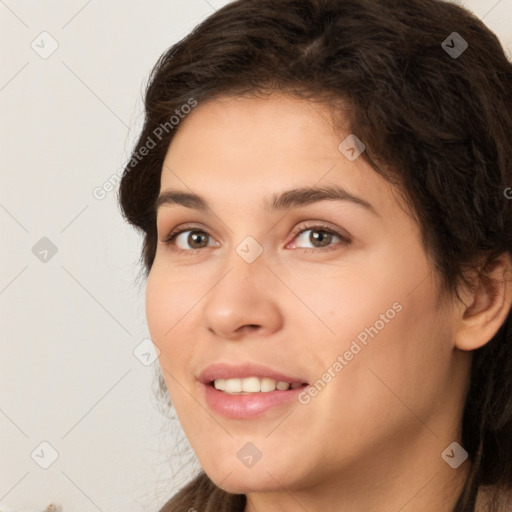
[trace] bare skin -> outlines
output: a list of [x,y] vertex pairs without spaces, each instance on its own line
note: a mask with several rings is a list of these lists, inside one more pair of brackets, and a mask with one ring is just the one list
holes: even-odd
[[[419,229],[394,189],[361,158],[351,161],[337,148],[351,130],[334,131],[327,108],[286,96],[263,98],[220,98],[198,106],[183,122],[170,146],[162,171],[161,192],[172,189],[201,195],[212,208],[205,212],[178,204],[159,207],[157,222],[159,242],[146,290],[146,311],[151,337],[160,350],[159,361],[180,422],[204,470],[217,485],[230,492],[248,495],[247,512],[343,511],[358,512],[450,512],[469,468],[469,459],[454,469],[440,456],[451,443],[460,442],[460,424],[471,359],[471,351],[488,342],[506,318],[512,299],[512,287],[504,281],[494,301],[483,291],[463,293],[464,304],[442,292],[420,238]],[[218,362],[256,362],[288,374],[300,375],[311,385],[330,370],[330,382],[306,403],[284,404],[252,419],[228,419],[207,408],[197,376],[209,363]],[[270,212],[263,205],[273,195],[296,187],[339,186],[372,205],[371,209],[350,201],[327,200]],[[250,235],[261,246],[262,254],[249,264],[235,250]],[[241,463],[236,453],[250,441],[263,456],[250,468]],[[347,355],[359,335],[372,325],[378,331],[354,356]],[[495,270],[497,278],[511,271],[510,259],[505,256]],[[177,226],[189,229],[168,245],[162,241]],[[190,230],[203,232],[204,248],[191,245]],[[332,369],[340,354],[344,360],[342,371]],[[453,457],[463,457],[457,447]]]

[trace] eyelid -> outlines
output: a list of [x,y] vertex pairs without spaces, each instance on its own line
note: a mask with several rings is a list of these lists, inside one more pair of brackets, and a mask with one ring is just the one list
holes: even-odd
[[169,243],[171,238],[180,234],[185,231],[201,231],[207,233],[210,237],[211,235],[207,228],[204,227],[197,223],[184,223],[175,228],[171,230],[165,235],[161,241],[163,243]]
[[[326,251],[334,249],[340,244],[347,245],[352,242],[352,238],[348,234],[344,234],[340,228],[333,228],[326,224],[320,221],[308,221],[312,224],[302,225],[293,231],[293,237],[292,242],[306,231],[322,231],[338,237],[341,241],[337,244],[330,245],[324,248],[306,247],[299,247],[297,248],[309,252],[313,251],[318,252]],[[287,246],[291,243],[288,241]]]

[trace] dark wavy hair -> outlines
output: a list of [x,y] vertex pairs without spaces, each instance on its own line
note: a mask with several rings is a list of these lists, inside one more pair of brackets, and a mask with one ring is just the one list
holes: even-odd
[[[142,259],[146,278],[154,261],[157,239],[155,201],[159,193],[162,166],[169,144],[179,127],[168,120],[194,101],[199,103],[221,96],[253,95],[262,96],[278,92],[329,105],[335,119],[337,113],[349,119],[351,131],[367,146],[362,156],[380,175],[400,188],[421,230],[422,242],[444,289],[459,296],[459,285],[472,286],[468,272],[474,269],[481,280],[491,286],[487,271],[499,255],[512,253],[512,200],[507,200],[505,190],[512,185],[512,68],[496,36],[474,14],[457,5],[439,0],[236,0],[221,8],[163,54],[152,71],[145,94],[145,124],[120,183],[119,200],[124,217],[143,233]],[[471,469],[453,512],[474,512],[478,490],[485,486],[509,492],[512,487],[512,323],[510,310],[505,322],[490,342],[473,352],[470,381],[462,419],[462,444],[469,454]],[[160,512],[194,509],[201,511],[243,511],[247,498],[222,491],[202,472],[167,503]],[[450,55],[442,41],[453,47],[453,32],[457,32],[469,45],[461,55]]]

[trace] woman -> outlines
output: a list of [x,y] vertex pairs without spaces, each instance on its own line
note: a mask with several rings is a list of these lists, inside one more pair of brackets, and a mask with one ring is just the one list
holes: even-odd
[[151,338],[158,348],[163,387],[169,394],[182,426],[204,471],[160,510],[237,511],[482,511],[511,510],[512,464],[512,203],[506,194],[512,184],[512,66],[494,34],[473,15],[459,6],[436,0],[236,0],[216,12],[159,59],[147,87],[145,124],[120,186],[120,203],[126,219],[144,233],[143,256],[147,279],[146,310]]

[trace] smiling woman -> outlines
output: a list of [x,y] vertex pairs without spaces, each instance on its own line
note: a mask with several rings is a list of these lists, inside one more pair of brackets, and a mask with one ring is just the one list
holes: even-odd
[[[503,194],[512,181],[512,66],[495,36],[474,16],[457,5],[435,0],[281,0],[236,0],[215,13],[159,59],[147,88],[145,125],[133,154],[156,132],[162,134],[144,157],[126,168],[120,187],[120,204],[127,220],[143,231],[147,321],[152,339],[160,351],[161,385],[168,394],[203,471],[165,504],[161,511],[286,511],[306,510],[484,512],[512,509],[512,202]],[[198,104],[168,133],[161,129],[177,109],[192,99]]]

